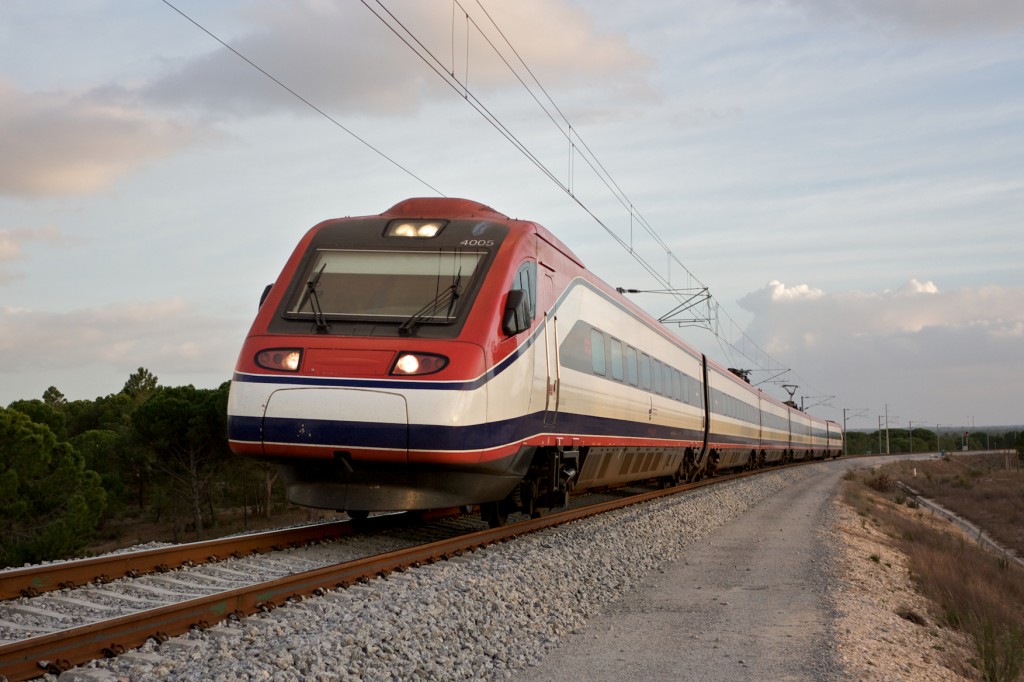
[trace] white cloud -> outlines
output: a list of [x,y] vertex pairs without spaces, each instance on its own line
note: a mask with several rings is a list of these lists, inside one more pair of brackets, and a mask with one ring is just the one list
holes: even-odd
[[21,197],[92,193],[107,187],[117,178],[134,170],[142,164],[175,151],[192,139],[193,134],[184,126],[152,116],[118,102],[101,91],[83,92],[28,92],[0,81],[0,194]]
[[56,227],[49,226],[40,228],[26,228],[0,229],[0,284],[18,277],[6,268],[7,263],[25,258],[24,252],[26,244],[35,241],[40,241],[57,244],[67,240]]
[[[1024,381],[1024,289],[1001,287],[966,288],[945,292],[933,283],[913,280],[893,291],[822,293],[814,296],[773,296],[774,292],[802,291],[804,286],[788,287],[776,280],[738,302],[755,317],[746,332],[772,356],[791,367],[821,390],[837,395],[840,402],[851,405],[905,395],[908,402],[900,408],[910,417],[928,418],[947,411],[957,415],[988,413],[1000,423],[1024,422],[1016,390]],[[963,405],[965,388],[975,391],[980,381],[990,381],[972,405]]]
[[[204,119],[227,115],[248,119],[282,111],[309,114],[311,110],[236,55],[209,38],[210,50],[202,56],[188,58],[156,75],[126,83],[111,81],[71,90],[27,91],[0,79],[0,194],[24,198],[97,193],[148,162],[166,157],[211,134]],[[453,101],[453,93],[376,18],[359,3],[328,3],[310,0],[288,4],[259,0],[230,28],[211,25],[211,30],[304,98],[334,116],[413,114],[429,99]],[[645,87],[633,78],[648,62],[620,36],[600,33],[584,10],[567,4],[529,0],[492,7],[489,11],[545,85],[565,92],[586,85],[600,85],[605,95],[616,85],[636,93]],[[453,22],[451,7],[419,2],[389,3],[389,7],[443,63],[437,68],[453,72],[475,92],[498,88],[521,88],[475,27],[470,29],[468,58],[465,17]],[[511,59],[515,59],[478,7],[474,18]],[[196,21],[204,22],[202,9],[196,9]],[[182,120],[183,108],[195,116]]]
[[[0,374],[5,376],[5,382],[19,375],[42,374],[48,376],[47,385],[60,385],[63,377],[88,368],[102,367],[109,374],[126,376],[137,367],[144,366],[163,376],[209,374],[217,378],[215,383],[230,378],[240,336],[236,320],[211,319],[198,314],[191,304],[179,297],[156,301],[113,304],[101,307],[56,313],[9,307],[0,308]],[[12,395],[11,399],[25,396]]]
[[55,242],[61,239],[60,231],[51,226],[34,229],[28,228],[6,229],[0,229],[0,263],[21,258],[23,254],[23,246],[29,241],[42,241]]
[[939,291],[937,286],[932,281],[922,282],[912,279],[898,289],[896,293],[900,295],[931,294],[937,294]]
[[813,288],[805,284],[788,287],[783,283],[777,280],[773,280],[758,294],[765,295],[772,301],[803,299],[813,300],[821,297],[825,294],[821,289]]
[[[359,3],[329,3],[309,0],[291,3],[259,2],[248,14],[255,27],[240,36],[218,35],[231,47],[304,98],[334,114],[407,115],[416,111],[427,99],[440,96],[450,98],[453,92],[378,19]],[[615,83],[638,90],[631,77],[648,64],[621,36],[598,33],[586,11],[563,2],[526,1],[496,4],[487,10],[530,67],[547,86],[571,87],[599,83],[606,90]],[[227,48],[217,46],[204,55],[184,62],[177,70],[153,81],[140,92],[150,102],[247,117],[280,110],[308,112],[304,105]],[[419,2],[394,2],[387,7],[437,59],[431,66],[450,73],[473,90],[520,85],[486,43],[492,40],[514,63],[514,56],[485,15],[470,4],[465,7],[473,13],[469,22],[464,15],[453,17],[451,5]],[[208,25],[210,31],[219,35],[218,26]],[[203,24],[201,11],[192,17]]]

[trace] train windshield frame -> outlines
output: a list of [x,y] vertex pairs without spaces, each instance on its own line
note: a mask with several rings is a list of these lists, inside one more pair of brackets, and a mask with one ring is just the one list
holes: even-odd
[[365,248],[316,248],[294,287],[282,315],[289,320],[349,320],[404,323],[415,318],[417,324],[451,324],[469,307],[476,281],[486,269],[490,253],[485,249],[443,247],[428,250]]

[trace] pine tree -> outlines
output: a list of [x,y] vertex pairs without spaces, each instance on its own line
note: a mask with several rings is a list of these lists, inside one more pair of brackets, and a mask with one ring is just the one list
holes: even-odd
[[86,469],[82,458],[69,443],[59,441],[48,426],[36,422],[17,410],[0,408],[0,567],[67,557],[82,549],[91,538],[98,524],[105,505],[105,496],[98,474]]

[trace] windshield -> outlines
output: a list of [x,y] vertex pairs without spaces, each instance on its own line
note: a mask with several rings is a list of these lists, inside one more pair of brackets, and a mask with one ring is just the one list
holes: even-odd
[[[307,284],[297,290],[296,297],[287,310],[290,315],[321,317],[395,318],[403,323],[413,317],[417,322],[446,322],[454,320],[459,315],[460,299],[450,294],[456,294],[470,282],[478,266],[487,255],[485,251],[444,250],[436,251],[319,250],[303,280]],[[431,305],[444,299],[444,305]]]

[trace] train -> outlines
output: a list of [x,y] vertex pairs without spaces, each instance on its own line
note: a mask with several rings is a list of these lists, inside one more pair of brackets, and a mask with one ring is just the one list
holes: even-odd
[[331,219],[315,225],[301,238],[277,279],[264,290],[257,314],[240,350],[228,398],[228,441],[233,453],[278,465],[291,503],[346,512],[357,520],[374,511],[476,507],[491,526],[503,525],[512,511],[536,516],[566,505],[570,493],[650,481],[670,485],[732,470],[841,455],[844,433],[834,422],[813,416],[752,386],[742,372],[723,367],[686,343],[618,291],[595,276],[565,244],[538,223],[511,218],[471,199],[411,198],[377,215]]

